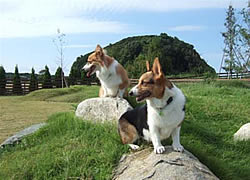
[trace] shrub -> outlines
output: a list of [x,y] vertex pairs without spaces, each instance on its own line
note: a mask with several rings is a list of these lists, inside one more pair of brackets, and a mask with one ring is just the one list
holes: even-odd
[[[57,88],[62,88],[62,68],[60,67],[58,67],[56,72],[55,75],[55,84]],[[65,85],[65,81],[63,79],[63,87],[67,86]]]
[[21,95],[23,92],[21,82],[20,76],[18,71],[18,67],[16,64],[15,70],[13,82],[13,89],[12,87],[13,94],[17,95]]
[[33,67],[31,72],[30,79],[30,83],[29,90],[30,92],[38,89],[38,84],[37,77],[36,77],[34,68]]
[[52,88],[52,85],[51,74],[50,74],[48,66],[46,65],[45,67],[45,71],[43,75],[43,83],[42,87],[45,88]]
[[5,71],[3,66],[0,66],[0,95],[4,95],[6,91],[5,86],[6,88],[6,78]]

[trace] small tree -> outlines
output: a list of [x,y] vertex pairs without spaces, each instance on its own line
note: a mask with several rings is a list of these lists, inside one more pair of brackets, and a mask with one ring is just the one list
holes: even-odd
[[231,6],[233,5],[230,5],[227,12],[226,21],[224,24],[226,28],[227,31],[221,34],[224,38],[225,47],[224,50],[224,55],[225,59],[224,61],[225,63],[223,69],[230,74],[230,77],[232,77],[232,74],[236,67],[236,59],[234,51],[235,46],[236,34],[236,26],[235,9]]
[[69,85],[75,85],[77,80],[77,78],[78,70],[76,66],[72,66],[70,71],[69,78]]
[[6,91],[6,76],[5,71],[3,66],[0,66],[0,95],[4,95]]
[[237,58],[239,63],[242,68],[242,72],[247,71],[250,69],[250,2],[249,0],[247,8],[244,8],[240,11],[241,23],[237,23],[237,27],[236,30],[237,34],[236,41],[236,46],[235,53],[237,54]]
[[[62,68],[60,67],[58,67],[56,72],[55,75],[55,84],[57,88],[62,88],[61,75],[63,72],[62,73]],[[63,86],[65,86],[65,81],[63,81]]]
[[46,64],[45,69],[43,76],[43,82],[42,87],[45,88],[52,88],[52,85],[51,74],[50,74],[48,66]]
[[34,68],[32,68],[30,77],[30,81],[29,90],[30,92],[38,89],[38,82],[37,77],[36,77]]
[[15,69],[15,70],[13,82],[13,86],[12,90],[13,94],[20,95],[23,93],[21,82],[20,76],[18,71],[18,67],[16,64]]
[[[222,34],[224,38],[225,47],[220,69],[220,72],[222,67],[227,73],[228,71],[228,78],[232,77],[232,73],[234,72],[239,73],[246,71],[250,68],[250,23],[249,16],[250,1],[247,8],[243,8],[241,12],[240,11],[241,16],[236,21],[235,13],[235,9],[230,5],[227,12],[226,21],[224,24],[226,28],[227,31],[223,33]],[[223,65],[223,61],[224,63],[224,68]]]
[[61,87],[63,88],[65,84],[67,88],[68,86],[65,78],[63,68],[64,70],[64,60],[65,60],[64,56],[65,42],[66,44],[65,37],[66,35],[59,30],[61,29],[57,29],[57,36],[53,41],[57,49],[59,55],[58,57],[61,69],[61,75],[60,73],[61,83]]

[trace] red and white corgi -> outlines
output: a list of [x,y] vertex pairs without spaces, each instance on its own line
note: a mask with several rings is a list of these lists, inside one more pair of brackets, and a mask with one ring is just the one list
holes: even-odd
[[118,97],[123,98],[125,92],[127,87],[129,86],[129,81],[126,70],[125,70],[121,64],[120,64],[114,59],[107,55],[106,55],[104,51],[100,45],[97,45],[95,52],[94,52],[88,57],[87,64],[82,68],[86,71],[88,71],[87,74],[88,77],[96,73],[96,75],[100,81],[101,85],[101,87],[99,93],[99,97]]
[[151,70],[147,61],[147,72],[140,77],[139,82],[135,87],[134,86],[128,94],[132,96],[136,96],[136,100],[140,102],[141,101],[146,100],[146,104],[126,112],[120,117],[119,121],[118,130],[123,144],[128,144],[133,150],[140,147],[134,144],[133,143],[140,137],[148,141],[152,141],[154,148],[154,153],[160,154],[164,152],[165,150],[164,146],[161,144],[161,140],[165,139],[171,136],[172,138],[172,146],[175,151],[183,152],[184,148],[180,143],[180,134],[181,124],[184,119],[185,111],[185,97],[180,89],[178,88],[165,77],[162,71],[158,58],[155,58],[153,66]]

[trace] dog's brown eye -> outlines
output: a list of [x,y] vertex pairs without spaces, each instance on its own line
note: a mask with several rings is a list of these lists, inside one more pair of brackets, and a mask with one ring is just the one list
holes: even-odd
[[141,81],[141,85],[145,84],[144,83],[144,81]]
[[154,83],[153,79],[148,80],[150,81],[142,81],[141,84],[143,85],[144,84],[145,85],[154,84]]
[[147,83],[150,84],[154,84],[154,80],[153,79],[149,79],[151,80]]

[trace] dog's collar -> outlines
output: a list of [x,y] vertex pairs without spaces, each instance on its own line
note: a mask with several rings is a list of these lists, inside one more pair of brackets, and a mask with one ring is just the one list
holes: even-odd
[[162,113],[162,110],[168,106],[173,100],[173,97],[169,97],[167,101],[166,102],[166,103],[163,107],[157,108],[159,110],[159,114],[161,117]]
[[166,100],[166,104],[162,107],[161,107],[157,109],[162,110],[167,106],[173,101],[173,97],[169,97],[167,101]]

